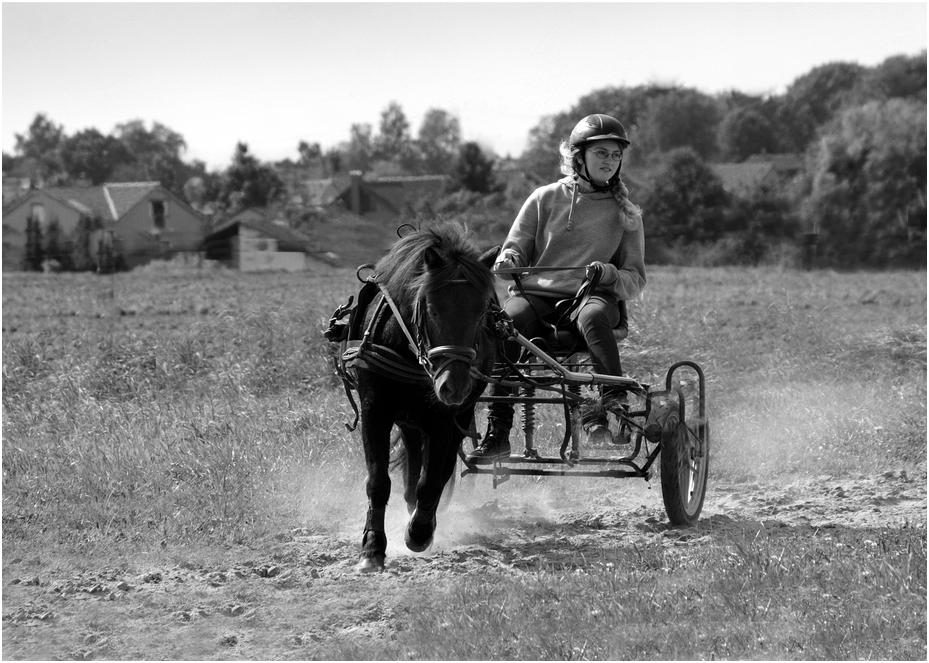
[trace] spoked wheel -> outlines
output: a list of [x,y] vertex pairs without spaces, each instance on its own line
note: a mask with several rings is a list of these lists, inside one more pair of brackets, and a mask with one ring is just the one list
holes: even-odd
[[661,427],[661,489],[666,512],[672,524],[679,526],[693,526],[698,520],[704,501],[708,476],[710,443],[708,422],[695,419],[681,422],[678,407],[671,407]]

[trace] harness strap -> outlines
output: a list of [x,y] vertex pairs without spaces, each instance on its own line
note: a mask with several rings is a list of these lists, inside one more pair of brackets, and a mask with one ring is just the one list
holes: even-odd
[[[390,307],[401,330],[407,339],[413,352],[419,355],[419,347],[406,325],[401,314],[399,309],[390,295],[388,291],[381,283],[377,283],[384,298]],[[376,276],[371,278],[376,279]]]
[[354,419],[351,424],[345,423],[344,425],[349,432],[353,432],[356,430],[360,417],[360,412],[357,404],[353,396],[351,382],[343,376],[343,387],[347,398],[354,412]]
[[342,360],[347,368],[360,368],[380,373],[404,382],[422,384],[429,384],[432,380],[419,365],[411,365],[408,360],[398,353],[388,347],[372,343],[368,343],[362,346],[363,341],[350,341],[346,350],[342,355]]

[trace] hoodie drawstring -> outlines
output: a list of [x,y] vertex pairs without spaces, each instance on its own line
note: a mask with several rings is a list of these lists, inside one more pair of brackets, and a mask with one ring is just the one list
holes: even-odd
[[578,184],[576,180],[573,183],[573,192],[571,204],[569,210],[569,214],[567,222],[567,231],[573,231],[573,225],[572,218],[578,196]]

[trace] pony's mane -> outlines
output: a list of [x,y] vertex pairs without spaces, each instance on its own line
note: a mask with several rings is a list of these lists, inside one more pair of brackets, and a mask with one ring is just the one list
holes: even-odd
[[[465,279],[481,292],[488,292],[493,290],[493,277],[489,270],[479,262],[477,251],[468,240],[466,229],[453,225],[445,225],[416,231],[400,239],[375,267],[378,279],[388,290],[392,297],[409,301],[442,287],[454,279]],[[430,249],[434,250],[444,264],[441,269],[429,271],[425,270],[425,254]]]

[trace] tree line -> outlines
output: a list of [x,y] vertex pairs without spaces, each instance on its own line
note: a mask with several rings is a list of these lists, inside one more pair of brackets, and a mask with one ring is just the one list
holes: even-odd
[[[652,85],[596,89],[559,114],[542,117],[527,137],[527,147],[510,166],[525,177],[505,177],[502,160],[489,148],[462,140],[459,119],[442,109],[428,109],[415,136],[399,102],[391,101],[382,112],[377,132],[370,124],[352,124],[346,141],[324,150],[318,142],[299,141],[296,159],[264,164],[251,154],[246,143],[237,143],[228,169],[211,173],[201,161],[184,161],[186,143],[180,134],[156,122],[149,129],[138,119],[119,125],[107,136],[92,128],[70,135],[44,115],[39,113],[25,133],[16,135],[15,155],[3,154],[3,174],[31,178],[47,185],[111,181],[158,180],[199,208],[210,207],[223,216],[247,207],[282,206],[294,226],[313,221],[311,212],[287,207],[288,173],[328,177],[357,170],[378,175],[448,174],[449,188],[441,199],[419,201],[406,214],[460,218],[488,236],[501,236],[532,187],[558,178],[558,146],[581,117],[597,111],[614,115],[624,123],[632,141],[624,169],[633,199],[644,208],[651,260],[680,262],[697,255],[719,263],[772,261],[803,237],[818,239],[819,261],[834,266],[926,265],[926,51],[914,56],[893,56],[873,68],[845,62],[824,64],[797,78],[782,95],[756,96],[734,91],[712,95],[687,87]],[[737,196],[725,190],[711,165],[779,154],[797,155],[802,165],[798,177]]]

